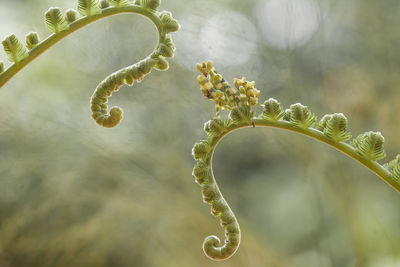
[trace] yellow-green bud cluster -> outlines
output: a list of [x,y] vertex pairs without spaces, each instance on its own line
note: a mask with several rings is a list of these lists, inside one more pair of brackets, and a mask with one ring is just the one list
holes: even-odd
[[217,115],[223,109],[232,110],[240,106],[246,106],[251,107],[258,104],[258,98],[260,91],[255,88],[255,82],[248,82],[245,78],[239,79],[235,79],[234,82],[235,87],[233,88],[225,81],[222,75],[216,72],[211,61],[210,61],[195,65],[197,69],[201,74],[197,78],[201,90],[204,96],[215,102]]
[[258,105],[258,97],[260,93],[260,91],[255,88],[255,82],[253,81],[251,82],[247,81],[246,77],[241,78],[243,79],[234,78],[234,84],[235,86],[238,90],[240,94],[239,96],[240,100],[241,103],[246,104],[251,107],[256,105],[257,103]]

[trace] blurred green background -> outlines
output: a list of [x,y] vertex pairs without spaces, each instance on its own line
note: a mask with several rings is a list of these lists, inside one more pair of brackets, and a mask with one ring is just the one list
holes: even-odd
[[[202,253],[203,238],[210,234],[223,235],[218,220],[210,215],[210,208],[202,202],[200,190],[191,174],[194,161],[191,156],[191,148],[196,141],[205,138],[202,125],[215,114],[213,103],[202,96],[196,81],[195,62],[210,59],[227,80],[244,76],[255,81],[261,92],[260,102],[273,96],[286,107],[297,101],[307,105],[321,118],[325,113],[343,112],[348,118],[353,137],[368,130],[381,131],[386,139],[387,162],[400,152],[400,6],[398,0],[258,0],[187,1],[163,0],[161,9],[171,10],[183,28],[173,36],[178,50],[168,72],[153,72],[140,84],[123,88],[111,98],[110,104],[122,106],[125,118],[115,129],[102,129],[90,118],[89,99],[96,85],[107,75],[148,55],[158,41],[154,26],[142,16],[122,15],[100,21],[73,34],[29,65],[0,90],[0,267],[31,266],[258,266],[322,267],[343,266],[400,267],[400,195],[361,165],[325,145],[298,135],[275,129],[246,129],[231,134],[218,146],[214,160],[215,175],[224,194],[238,218],[242,229],[242,243],[236,255],[224,262],[212,262]],[[76,7],[76,0],[0,0],[0,37],[15,33],[21,40],[30,31],[37,31],[42,38],[48,35],[42,16],[49,6]],[[5,52],[0,52],[0,60],[5,61]]]

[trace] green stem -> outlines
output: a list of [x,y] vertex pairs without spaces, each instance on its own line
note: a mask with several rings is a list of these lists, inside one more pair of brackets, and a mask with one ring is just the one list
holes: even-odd
[[[242,128],[255,127],[271,127],[283,129],[299,133],[320,141],[331,146],[347,155],[360,163],[377,175],[397,191],[400,192],[400,183],[393,179],[391,173],[384,167],[375,161],[368,160],[358,155],[355,149],[349,144],[342,142],[336,142],[325,135],[320,131],[313,128],[302,129],[287,121],[281,120],[274,122],[259,118],[255,118],[252,122],[237,124],[231,123],[225,128],[218,129],[217,124],[210,126],[220,132],[220,134],[210,134],[205,146],[200,143],[196,145],[193,151],[194,155],[199,161],[194,168],[193,173],[197,182],[202,188],[203,200],[211,206],[212,214],[220,218],[221,224],[225,230],[225,243],[221,244],[220,239],[215,236],[209,236],[204,240],[203,249],[206,255],[210,258],[216,260],[221,260],[229,258],[235,253],[239,246],[241,237],[240,228],[237,219],[220,191],[215,179],[212,168],[212,163],[213,155],[217,145],[225,136],[234,131]],[[206,153],[204,155],[198,154],[202,152]]]
[[29,51],[28,57],[17,63],[9,67],[5,72],[0,75],[0,89],[6,83],[15,75],[27,65],[43,53],[65,37],[85,26],[103,18],[123,13],[134,13],[142,15],[150,19],[156,26],[159,32],[159,39],[162,32],[160,28],[161,24],[160,18],[155,14],[139,6],[131,5],[132,6],[118,7],[114,7],[103,9],[101,14],[94,15],[86,17],[83,17],[68,25],[70,29],[51,35],[36,46],[36,47]]
[[[309,128],[305,130],[300,128],[294,127],[291,123],[286,121],[280,120],[276,122],[270,122],[263,119],[257,119],[257,118],[253,120],[256,127],[271,127],[283,129],[299,133],[320,141],[331,146],[336,149],[342,152],[351,158],[357,161],[366,167],[374,173],[397,191],[400,192],[400,185],[397,181],[393,179],[389,171],[384,167],[375,161],[371,161],[364,158],[358,155],[355,150],[352,146],[346,143],[342,142],[335,142],[330,139],[326,136],[320,131],[313,128]],[[253,127],[253,125],[237,125],[231,124],[227,129],[227,131],[217,139],[211,147],[211,160],[215,149],[218,143],[227,135],[233,131],[240,129],[240,128]]]

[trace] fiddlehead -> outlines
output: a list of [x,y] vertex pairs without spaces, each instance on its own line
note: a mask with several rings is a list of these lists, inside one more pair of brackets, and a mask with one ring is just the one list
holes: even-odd
[[[216,72],[211,62],[203,63],[196,66],[201,74],[197,77],[202,93],[209,99],[215,102],[217,114],[214,118],[205,123],[204,129],[207,135],[207,139],[195,144],[192,153],[197,162],[193,170],[193,175],[202,189],[203,200],[211,206],[212,214],[220,218],[221,224],[225,231],[225,243],[221,244],[219,239],[215,236],[208,236],[203,243],[203,250],[208,257],[215,260],[227,259],[235,253],[239,245],[241,236],[239,225],[235,216],[218,188],[212,169],[212,162],[213,154],[217,145],[226,135],[235,130],[246,127],[272,127],[284,129],[299,133],[321,141],[335,148],[361,163],[381,178],[396,190],[400,192],[400,154],[395,159],[384,165],[375,162],[384,158],[385,154],[383,146],[384,139],[380,132],[369,132],[361,134],[350,143],[345,143],[352,137],[348,131],[348,122],[346,117],[341,113],[330,114],[326,115],[317,123],[317,117],[306,107],[299,103],[291,105],[289,109],[284,110],[278,101],[271,98],[265,101],[262,105],[258,104],[259,91],[255,87],[255,82],[249,82],[244,78],[234,80],[234,87],[229,86],[222,76]],[[230,111],[229,118],[221,118],[219,112],[222,108]],[[253,106],[263,106],[263,111],[257,116],[253,110]]]
[[100,125],[107,127],[114,127],[122,120],[122,109],[118,107],[113,107],[108,111],[107,101],[110,96],[122,86],[125,84],[132,86],[135,82],[141,82],[145,76],[154,69],[162,71],[167,70],[169,66],[166,58],[172,58],[174,55],[175,47],[170,33],[177,31],[179,28],[179,24],[172,16],[170,12],[164,11],[156,11],[160,4],[160,0],[142,0],[133,2],[125,0],[78,0],[77,8],[78,12],[73,9],[69,9],[63,14],[60,8],[54,7],[50,8],[45,14],[45,20],[47,27],[53,34],[44,40],[40,41],[38,34],[33,32],[26,35],[26,49],[14,34],[5,38],[2,43],[7,56],[8,60],[14,63],[6,69],[3,62],[0,62],[0,88],[18,72],[37,57],[60,40],[75,31],[97,20],[113,15],[124,13],[134,13],[142,15],[151,20],[155,25],[158,31],[159,36],[158,43],[153,52],[147,57],[139,62],[115,72],[104,79],[96,88],[92,96],[90,108],[92,112],[93,119]]

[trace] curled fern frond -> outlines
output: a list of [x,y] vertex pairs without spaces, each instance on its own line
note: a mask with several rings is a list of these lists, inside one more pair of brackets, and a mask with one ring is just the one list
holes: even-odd
[[160,5],[160,0],[140,0],[140,5],[147,9],[151,9],[153,10],[157,9]]
[[395,159],[386,164],[385,165],[385,166],[391,173],[396,180],[400,183],[400,155],[397,155]]
[[293,103],[290,107],[291,112],[290,119],[291,123],[300,128],[305,129],[312,127],[315,123],[317,119],[315,115],[310,112],[307,106],[303,106],[302,104],[298,103],[294,104]]
[[109,128],[113,127],[119,124],[122,119],[123,110],[119,107],[111,107],[109,114],[107,110],[108,108],[107,104],[108,98],[124,84],[133,85],[134,81],[141,82],[144,77],[145,76],[150,73],[156,62],[155,60],[150,57],[143,60],[138,63],[126,68],[111,75],[98,85],[91,99],[91,110],[93,119],[100,125]]
[[178,22],[173,18],[171,13],[167,11],[162,11],[160,15],[161,22],[162,24],[161,26],[164,32],[167,33],[174,32],[178,31],[180,27]]
[[62,31],[68,30],[69,28],[68,24],[63,15],[59,7],[51,7],[47,12],[46,10],[45,16],[46,20],[45,21],[47,26],[50,31],[54,33],[58,33]]
[[280,103],[276,100],[272,98],[266,100],[263,105],[263,112],[261,116],[263,118],[269,121],[274,122],[275,122],[284,117],[285,113]]
[[31,50],[32,49],[37,45],[40,41],[38,34],[35,32],[31,32],[26,35],[26,45],[27,49]]
[[14,34],[12,34],[8,36],[2,41],[2,44],[7,55],[8,60],[17,64],[18,63],[26,57],[28,56],[26,49],[24,48],[22,44]]
[[[152,21],[158,30],[159,38],[157,46],[149,56],[137,63],[117,71],[106,78],[97,86],[95,91],[92,96],[90,109],[92,110],[92,116],[97,123],[105,127],[113,127],[119,123],[122,119],[122,109],[118,107],[112,107],[108,112],[107,99],[124,84],[131,85],[135,82],[141,82],[146,75],[150,73],[152,69],[163,71],[168,69],[169,65],[166,58],[172,58],[174,54],[175,49],[170,32],[176,31],[180,26],[175,19],[173,19],[171,13],[166,11],[160,12],[155,10],[159,5],[160,1],[136,1],[134,5],[130,0],[102,0],[100,6],[98,0],[78,0],[78,10],[84,17],[78,19],[79,16],[76,10],[68,9],[64,16],[59,8],[50,8],[45,14],[47,27],[55,33],[40,43],[37,34],[33,33],[28,34],[26,38],[27,47],[33,50],[28,53],[15,36],[11,35],[3,41],[4,48],[10,61],[21,64],[14,64],[0,75],[0,88],[21,69],[57,42],[69,34],[101,18],[122,13],[134,13],[143,15]],[[107,10],[102,11],[101,8],[107,8]]]
[[325,135],[329,137],[331,139],[336,142],[344,142],[350,139],[352,135],[347,132],[347,124],[348,126],[347,118],[341,113],[334,113],[336,114],[332,114],[326,122],[326,125],[323,131]]
[[368,160],[377,161],[382,159],[386,157],[384,150],[384,138],[380,132],[373,132],[372,131],[361,134],[354,139],[352,143],[356,150],[357,154],[358,154]]
[[68,24],[70,24],[75,21],[77,20],[78,16],[79,16],[77,11],[71,8],[66,11],[65,18]]
[[128,6],[130,4],[128,0],[110,0],[108,1],[112,6],[117,7]]
[[110,2],[109,4],[108,0],[101,0],[99,4],[100,8],[103,9],[110,7]]
[[0,74],[4,72],[4,64],[1,60],[0,63]]
[[[314,129],[312,128],[316,121],[316,116],[309,111],[307,107],[299,103],[292,105],[284,111],[279,102],[271,98],[264,102],[264,109],[260,115],[254,116],[253,108],[257,105],[250,105],[246,92],[254,87],[254,83],[246,83],[245,79],[234,79],[236,101],[229,102],[227,99],[223,108],[231,111],[228,119],[222,119],[220,115],[204,124],[204,129],[207,134],[207,140],[196,143],[193,149],[193,157],[197,161],[193,171],[196,181],[201,187],[204,202],[208,203],[211,207],[211,213],[220,218],[221,224],[225,231],[225,242],[221,243],[217,236],[208,236],[203,243],[203,250],[208,257],[215,260],[222,260],[231,257],[239,247],[241,235],[239,224],[228,204],[222,195],[215,180],[212,168],[212,158],[217,145],[225,136],[234,131],[246,127],[273,127],[292,131],[315,139],[330,145],[361,163],[380,177],[400,193],[400,155],[394,160],[383,166],[375,161],[384,158],[383,144],[384,138],[380,133],[369,132],[362,134],[355,139],[351,145],[345,142],[351,137],[347,130],[348,123],[346,117],[341,113],[325,115]],[[217,111],[221,105],[221,97],[217,97],[216,92],[228,99],[227,91],[232,87],[222,90],[222,76],[216,72],[211,62],[204,62],[195,66],[201,75],[197,77],[202,92],[209,99],[215,102]]]
[[81,15],[86,16],[91,16],[102,13],[99,5],[98,0],[78,0],[78,11]]

